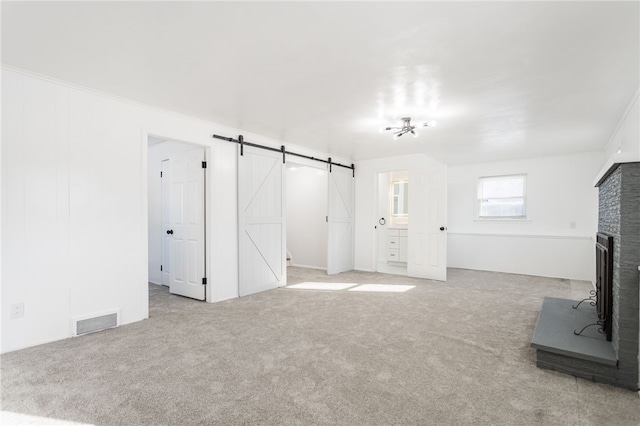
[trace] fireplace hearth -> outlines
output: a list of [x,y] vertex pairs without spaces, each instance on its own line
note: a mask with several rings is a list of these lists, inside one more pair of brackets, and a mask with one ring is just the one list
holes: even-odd
[[537,351],[537,367],[554,370],[590,380],[634,390],[639,390],[640,290],[640,162],[614,164],[596,185],[599,189],[598,233],[596,237],[596,260],[595,289],[592,297],[581,302],[554,298],[544,298],[531,344]]

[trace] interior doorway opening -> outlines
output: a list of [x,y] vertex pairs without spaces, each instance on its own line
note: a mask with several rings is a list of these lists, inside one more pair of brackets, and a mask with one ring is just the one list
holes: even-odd
[[328,172],[325,167],[319,168],[288,161],[286,169],[286,244],[287,266],[296,266],[327,271],[328,238],[327,217],[328,195]]
[[378,222],[376,226],[377,233],[376,238],[376,267],[378,272],[402,275],[407,275],[409,210],[410,205],[409,192],[409,173],[405,170],[399,171],[382,172],[377,174],[377,214]]
[[206,300],[206,155],[205,148],[201,146],[152,136],[148,136],[147,146],[148,220],[148,281],[152,284],[167,286],[171,293],[199,300]]

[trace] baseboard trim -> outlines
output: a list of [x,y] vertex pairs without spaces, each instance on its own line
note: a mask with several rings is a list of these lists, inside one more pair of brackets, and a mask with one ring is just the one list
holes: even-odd
[[368,268],[355,268],[352,270],[356,271],[365,272],[376,272],[375,270]]
[[524,234],[510,234],[488,233],[475,233],[453,232],[449,231],[447,235],[455,237],[459,236],[480,237],[489,237],[512,238],[527,238],[550,239],[573,240],[590,241],[594,241],[594,237],[588,236],[574,236],[564,235]]
[[311,265],[305,265],[293,263],[290,263],[292,264],[288,266],[297,267],[310,269],[319,270],[326,270],[326,267],[315,266]]

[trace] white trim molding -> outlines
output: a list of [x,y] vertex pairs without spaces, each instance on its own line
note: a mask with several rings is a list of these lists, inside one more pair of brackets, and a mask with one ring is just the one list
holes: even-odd
[[536,234],[514,234],[512,233],[508,234],[496,233],[479,233],[475,232],[471,233],[457,232],[453,232],[449,231],[447,235],[460,236],[487,237],[519,238],[529,238],[552,239],[579,240],[594,241],[594,237],[588,236],[562,235]]

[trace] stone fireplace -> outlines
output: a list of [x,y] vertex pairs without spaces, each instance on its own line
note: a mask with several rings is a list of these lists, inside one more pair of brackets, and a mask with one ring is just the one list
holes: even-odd
[[[581,303],[563,299],[545,298],[540,312],[531,346],[537,349],[537,367],[555,370],[591,380],[635,390],[639,389],[640,279],[640,162],[614,164],[597,184],[599,191],[598,244],[603,247],[603,239],[608,239],[614,253],[605,253],[611,261],[605,260],[602,247],[596,248],[599,277],[603,268],[611,268],[605,272],[610,275],[611,285],[609,295],[599,291],[598,298]],[[609,308],[610,320],[604,322],[602,317],[605,308]],[[605,281],[594,277],[597,286]]]

